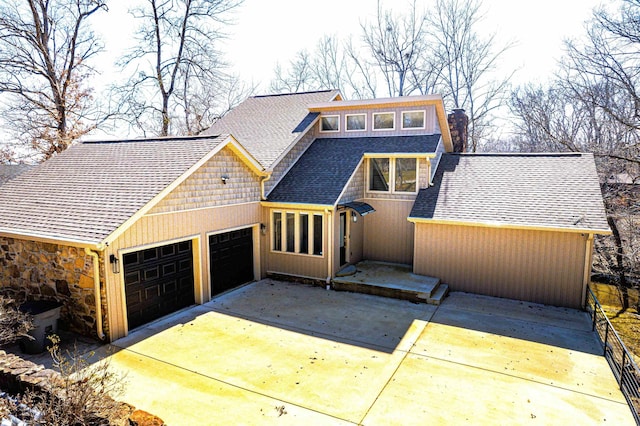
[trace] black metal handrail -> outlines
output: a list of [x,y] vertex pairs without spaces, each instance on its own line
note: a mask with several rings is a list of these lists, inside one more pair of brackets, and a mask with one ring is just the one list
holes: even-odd
[[637,424],[640,425],[640,370],[634,361],[630,352],[626,347],[610,322],[595,295],[589,287],[587,287],[586,304],[586,310],[590,314],[592,322],[592,329],[596,331],[603,348],[603,354],[607,360],[619,385],[620,389],[627,401]]

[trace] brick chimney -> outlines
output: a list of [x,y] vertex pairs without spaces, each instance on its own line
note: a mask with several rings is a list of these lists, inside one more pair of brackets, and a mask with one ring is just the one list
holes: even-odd
[[465,113],[465,109],[454,109],[447,117],[451,135],[453,147],[453,152],[457,152],[459,153],[466,152],[468,147],[468,117]]

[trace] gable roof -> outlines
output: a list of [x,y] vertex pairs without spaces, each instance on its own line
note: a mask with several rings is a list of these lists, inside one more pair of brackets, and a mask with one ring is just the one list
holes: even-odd
[[331,101],[339,97],[339,91],[335,90],[313,92],[250,97],[233,109],[219,120],[203,134],[217,134],[228,133],[233,135],[266,169],[270,169],[297,139],[303,135],[307,129],[320,114],[308,112],[308,104]]
[[266,198],[269,202],[296,203],[327,205],[334,205],[365,154],[425,154],[434,153],[440,140],[441,135],[404,136],[374,137],[344,138],[317,138]]
[[[53,158],[7,183],[0,190],[0,233],[93,246],[104,244],[107,238],[134,218],[143,214],[223,147],[232,144],[236,150],[242,150],[229,134],[213,137],[196,137],[94,142],[86,142],[75,145]],[[254,161],[253,169],[257,170],[258,164]]]
[[610,233],[607,222],[594,160],[592,154],[571,153],[567,154],[443,154],[434,181],[434,186],[420,191],[409,218],[415,222],[430,222],[512,227],[524,227],[604,233]]
[[32,165],[23,164],[7,165],[0,165],[0,185],[7,182],[12,179],[36,166]]

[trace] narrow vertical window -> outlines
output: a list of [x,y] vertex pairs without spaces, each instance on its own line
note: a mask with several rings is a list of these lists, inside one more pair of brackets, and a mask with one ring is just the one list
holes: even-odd
[[323,239],[323,219],[322,215],[314,215],[313,220],[313,255],[322,255]]
[[273,251],[282,251],[282,213],[278,212],[273,212]]
[[395,191],[400,192],[416,192],[417,174],[417,160],[414,158],[397,158],[395,161]]
[[299,218],[299,228],[300,242],[299,253],[309,254],[309,215],[306,213],[300,213]]
[[390,170],[390,158],[371,158],[369,161],[370,166],[369,173],[369,190],[374,191],[382,191],[389,192]]
[[295,213],[286,213],[286,252],[295,252]]

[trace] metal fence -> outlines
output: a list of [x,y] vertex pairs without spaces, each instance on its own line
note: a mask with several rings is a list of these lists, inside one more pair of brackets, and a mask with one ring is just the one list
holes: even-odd
[[634,361],[631,354],[625,346],[605,314],[598,300],[590,288],[587,288],[586,305],[586,310],[590,314],[592,322],[592,328],[598,335],[603,348],[603,353],[609,364],[622,392],[626,399],[630,407],[637,424],[640,425],[640,370]]

